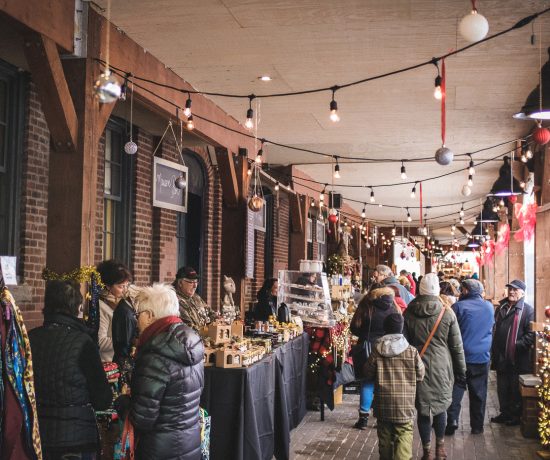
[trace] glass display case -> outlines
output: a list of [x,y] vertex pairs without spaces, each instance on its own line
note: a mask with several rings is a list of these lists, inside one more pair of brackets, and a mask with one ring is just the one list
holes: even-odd
[[299,316],[306,325],[313,326],[322,326],[326,327],[335,325],[335,321],[331,305],[331,301],[327,277],[325,273],[315,273],[298,271],[280,270],[278,278],[278,291],[277,302],[279,306],[283,303],[287,305],[292,316]]

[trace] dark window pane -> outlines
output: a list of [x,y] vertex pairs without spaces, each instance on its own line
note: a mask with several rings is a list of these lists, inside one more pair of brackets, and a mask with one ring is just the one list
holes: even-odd
[[0,80],[0,122],[2,123],[6,123],[7,112],[8,94],[8,89],[7,82],[2,80]]
[[6,130],[5,126],[1,125],[0,126],[0,172],[6,172],[7,170],[7,152],[5,134]]

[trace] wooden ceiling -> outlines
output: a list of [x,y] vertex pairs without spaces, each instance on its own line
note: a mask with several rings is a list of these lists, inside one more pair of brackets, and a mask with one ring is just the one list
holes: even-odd
[[[345,0],[334,2],[323,0],[112,0],[112,21],[132,38],[199,90],[241,94],[285,92],[342,84],[418,63],[468,44],[457,32],[458,21],[472,9],[468,0]],[[260,119],[256,135],[283,143],[347,157],[399,159],[432,156],[440,145],[440,104],[432,97],[436,68],[430,66],[339,91],[336,95],[341,121],[333,124],[327,116],[331,93],[256,100],[253,105]],[[538,82],[539,64],[539,41],[542,45],[542,63],[549,59],[545,49],[550,45],[550,13],[533,23],[538,42],[533,46],[530,41],[533,29],[531,25],[476,47],[447,60],[447,146],[457,154],[479,150],[526,134],[534,127],[532,123],[514,120],[511,115],[519,110],[528,94]],[[341,184],[376,185],[401,182],[398,163],[341,165],[342,178],[334,182],[345,197],[368,202],[370,190],[342,188]],[[521,18],[548,7],[547,0],[477,1],[478,10],[489,20],[491,34],[511,26]],[[301,171],[322,182],[332,183],[330,164],[316,164],[328,159],[269,145],[265,149],[268,163],[277,164],[299,163]],[[432,206],[466,200],[460,193],[468,174],[462,173],[424,183],[424,205]],[[431,161],[406,165],[409,179],[415,181],[465,167],[467,159],[443,167]],[[407,207],[419,204],[409,197],[411,185],[400,185],[395,187],[375,189],[377,203]],[[472,195],[468,199],[485,197],[502,162],[495,161],[477,168]],[[244,122],[248,100],[211,97],[227,113]],[[369,205],[367,217],[400,221],[407,215],[404,210]],[[429,210],[429,218],[458,211],[460,204],[453,207]],[[473,156],[477,159],[486,159],[508,150],[508,145]],[[257,78],[266,73],[274,80],[262,83]],[[359,213],[363,205],[354,204]]]

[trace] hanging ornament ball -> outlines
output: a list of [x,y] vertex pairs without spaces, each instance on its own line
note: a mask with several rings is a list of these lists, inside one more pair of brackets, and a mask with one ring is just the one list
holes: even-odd
[[540,145],[544,145],[550,142],[550,130],[541,126],[538,126],[534,131],[532,136],[534,141],[538,144]]
[[471,195],[472,190],[471,190],[470,186],[468,186],[467,184],[463,186],[461,191],[462,195],[466,197]]
[[489,30],[489,25],[486,18],[475,10],[473,10],[469,15],[464,16],[459,25],[459,32],[466,41],[474,43],[479,41],[485,38]]
[[259,212],[262,208],[264,204],[264,199],[258,195],[254,195],[249,199],[248,206],[251,211],[255,212]]
[[516,195],[512,195],[507,199],[511,202],[509,203],[515,204],[517,201],[517,197]]
[[452,151],[446,147],[442,146],[436,151],[435,158],[436,162],[441,165],[446,166],[452,163],[454,155]]
[[110,103],[114,102],[120,98],[121,94],[121,87],[119,83],[113,75],[108,71],[101,74],[94,84],[94,91],[100,103]]
[[132,141],[130,141],[125,144],[124,149],[127,154],[132,155],[136,153],[138,148],[136,143]]
[[338,221],[338,217],[337,214],[333,214],[331,213],[328,217],[329,222],[332,223],[336,223]]
[[550,318],[550,306],[545,306],[545,316],[548,318]]
[[[184,175],[180,176],[176,179],[174,184],[176,188],[180,189],[184,189],[186,187],[187,183],[187,182],[184,176],[182,176]],[[136,145],[136,149],[137,151],[137,147]],[[134,151],[133,153],[135,153]]]

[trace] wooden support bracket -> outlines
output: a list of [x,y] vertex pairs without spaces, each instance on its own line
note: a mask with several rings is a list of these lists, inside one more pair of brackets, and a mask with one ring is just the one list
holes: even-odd
[[43,35],[35,34],[25,38],[25,55],[35,83],[38,89],[38,93],[53,141],[54,146],[56,150],[76,152],[78,135],[78,121],[74,105],[65,76],[57,47],[54,41]]
[[292,231],[296,233],[302,233],[304,229],[304,222],[302,216],[303,212],[302,211],[302,205],[299,193],[289,197],[290,203],[290,212]]
[[237,174],[233,157],[233,154],[223,147],[216,147],[215,149],[217,161],[219,169],[224,201],[227,206],[231,208],[237,207],[239,203],[239,186],[237,178]]

